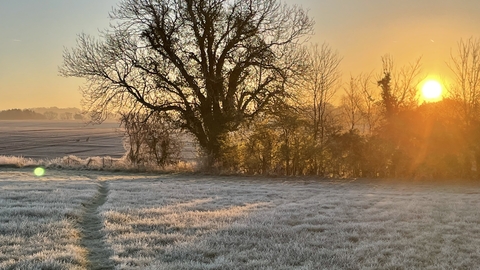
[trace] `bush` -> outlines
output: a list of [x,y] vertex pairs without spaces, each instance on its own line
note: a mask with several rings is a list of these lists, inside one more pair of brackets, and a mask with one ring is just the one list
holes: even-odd
[[178,139],[179,132],[175,129],[167,124],[164,118],[158,113],[150,114],[146,114],[138,112],[131,112],[121,115],[121,123],[125,130],[125,147],[127,151],[126,156],[127,160],[138,166],[150,166],[152,165],[161,167],[178,162],[180,151],[180,142]]

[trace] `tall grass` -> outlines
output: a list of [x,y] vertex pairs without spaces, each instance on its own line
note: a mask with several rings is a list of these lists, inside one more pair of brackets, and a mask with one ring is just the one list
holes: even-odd
[[0,167],[20,168],[27,167],[36,167],[40,166],[46,168],[77,170],[96,170],[119,171],[132,171],[155,172],[193,172],[198,170],[196,162],[192,161],[188,162],[180,161],[174,164],[170,164],[163,167],[160,167],[154,164],[137,165],[130,162],[125,157],[119,158],[113,158],[108,156],[100,157],[94,157],[82,158],[72,155],[66,156],[61,158],[45,159],[36,159],[13,156],[4,156],[0,155]]

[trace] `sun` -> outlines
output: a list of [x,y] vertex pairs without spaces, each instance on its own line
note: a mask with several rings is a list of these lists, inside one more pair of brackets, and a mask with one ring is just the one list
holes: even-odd
[[428,80],[423,84],[422,89],[422,94],[425,100],[437,100],[441,98],[442,92],[442,86],[438,81],[434,80]]

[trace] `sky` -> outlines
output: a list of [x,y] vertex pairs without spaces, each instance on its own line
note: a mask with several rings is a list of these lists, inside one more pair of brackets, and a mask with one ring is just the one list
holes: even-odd
[[[405,65],[422,56],[423,71],[427,75],[441,78],[450,76],[446,64],[450,58],[450,51],[455,49],[460,39],[480,38],[480,4],[475,0],[284,0],[288,4],[295,4],[309,10],[309,14],[316,22],[314,35],[310,41],[318,43],[326,42],[343,57],[341,68],[345,76],[381,71],[381,57],[386,54],[392,55],[397,66]],[[108,14],[119,0],[0,0],[0,110],[16,108],[52,107],[80,107],[81,96],[78,88],[85,83],[82,79],[60,77],[57,69],[62,63],[63,49],[75,47],[76,37],[82,32],[96,36],[99,30],[108,28],[109,24]]]

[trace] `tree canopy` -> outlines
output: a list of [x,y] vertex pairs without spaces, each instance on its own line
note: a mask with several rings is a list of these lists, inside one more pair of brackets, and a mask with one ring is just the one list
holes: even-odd
[[280,98],[286,95],[285,85],[302,69],[301,53],[298,46],[313,29],[313,22],[304,10],[298,7],[291,7],[274,0],[125,0],[111,13],[112,27],[102,33],[100,40],[85,34],[79,34],[76,48],[64,50],[64,64],[59,68],[63,76],[86,78],[87,84],[82,90],[84,103],[95,121],[102,121],[110,110],[139,111],[162,113],[170,121],[193,134],[211,159],[216,159],[219,154],[223,137],[230,131],[236,130],[241,123],[256,116],[275,98]]

